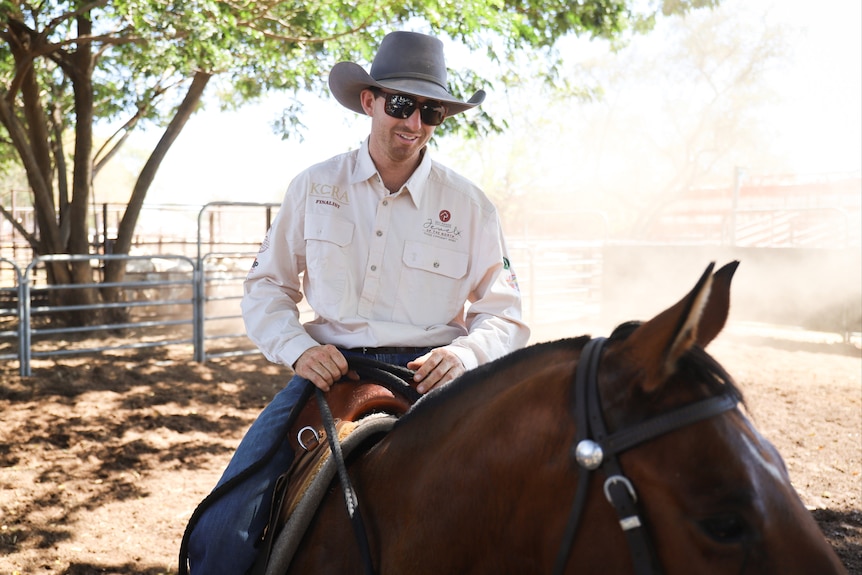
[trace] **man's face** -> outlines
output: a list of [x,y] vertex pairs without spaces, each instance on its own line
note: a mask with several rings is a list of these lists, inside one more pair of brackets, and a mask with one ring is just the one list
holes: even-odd
[[[373,158],[377,154],[382,154],[395,163],[415,161],[419,154],[433,135],[436,126],[427,124],[422,121],[419,106],[406,118],[396,118],[386,113],[387,98],[385,92],[379,91],[373,91],[369,89],[362,92],[361,97],[362,105],[366,112],[372,119],[371,136],[370,140]],[[430,103],[432,106],[436,103],[423,98],[407,96],[421,105]]]

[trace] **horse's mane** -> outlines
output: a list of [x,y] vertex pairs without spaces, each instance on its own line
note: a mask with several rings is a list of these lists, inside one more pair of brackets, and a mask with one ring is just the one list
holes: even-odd
[[454,381],[423,396],[401,420],[408,420],[451,401],[457,401],[457,397],[462,395],[483,382],[493,379],[495,375],[523,362],[527,362],[535,357],[561,348],[570,349],[580,349],[590,340],[589,335],[576,338],[569,338],[534,344],[530,346],[516,350],[500,358],[468,371]]
[[[590,336],[580,336],[535,344],[515,351],[500,358],[471,370],[452,382],[423,396],[401,420],[408,421],[451,401],[457,401],[457,398],[483,382],[491,380],[499,380],[506,384],[514,383],[494,376],[524,362],[528,362],[541,355],[561,349],[580,350],[590,340]],[[699,346],[694,346],[680,358],[674,377],[682,377],[688,380],[703,381],[710,395],[730,394],[744,405],[744,398],[732,377],[715,359]],[[632,321],[621,324],[613,330],[608,339],[609,344],[626,339],[642,322]]]

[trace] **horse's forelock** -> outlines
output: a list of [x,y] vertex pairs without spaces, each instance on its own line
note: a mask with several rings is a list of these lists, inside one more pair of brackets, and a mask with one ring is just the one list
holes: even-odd
[[[705,384],[710,395],[728,394],[736,398],[740,403],[745,404],[743,395],[730,374],[707,352],[699,346],[694,346],[681,357],[678,364],[680,379],[701,381]],[[612,332],[608,340],[609,344],[627,339],[644,322],[638,321],[628,321],[617,326]],[[669,394],[673,389],[668,389]]]
[[681,371],[703,382],[707,387],[710,393],[715,395],[722,394],[728,394],[735,398],[744,405],[744,397],[731,375],[707,352],[699,346],[695,346],[680,359]]

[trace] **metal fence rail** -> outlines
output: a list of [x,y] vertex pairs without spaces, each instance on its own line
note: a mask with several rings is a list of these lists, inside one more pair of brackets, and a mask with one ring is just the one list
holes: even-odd
[[245,335],[239,304],[242,297],[242,284],[255,258],[262,240],[280,206],[276,203],[234,202],[212,202],[201,207],[197,219],[197,260],[201,275],[196,294],[196,302],[201,325],[195,344],[195,361],[204,362],[212,358],[254,354],[260,352]]
[[[20,373],[24,376],[31,375],[31,359],[104,352],[109,350],[147,348],[194,343],[193,333],[202,325],[196,316],[193,296],[198,279],[198,269],[195,260],[184,256],[68,255],[38,256],[26,269],[19,284],[18,297],[20,304]],[[56,284],[40,288],[41,296],[33,306],[33,278],[39,269],[50,263],[87,263],[96,272],[109,260],[124,261],[127,269],[126,281],[83,284]],[[85,290],[103,290],[114,289],[121,294],[116,301],[104,301],[96,297],[82,297]],[[112,342],[111,334],[135,332],[134,341]],[[87,322],[65,322],[62,318],[81,314],[91,316]],[[135,271],[134,263],[148,263],[151,271]],[[168,263],[167,269],[156,269],[157,260],[163,266]],[[63,344],[57,345],[58,337]]]
[[20,268],[12,261],[5,258],[0,258],[0,267],[3,271],[3,275],[11,274],[14,279],[13,287],[5,288],[0,288],[0,360],[6,361],[19,359],[24,351],[23,347],[24,341],[21,331],[23,324],[21,320],[23,301],[20,292],[20,287],[22,283],[22,274]]
[[[184,345],[189,347],[194,360],[202,363],[215,358],[256,354],[260,352],[245,334],[241,313],[242,285],[256,252],[214,252],[202,254],[199,260],[181,255],[124,256],[120,255],[43,256],[34,260],[23,273],[16,271],[20,279],[15,288],[3,288],[5,307],[0,308],[0,357],[6,360],[19,359],[21,376],[31,376],[33,359],[109,352],[113,350],[149,348]],[[597,312],[601,295],[601,271],[600,244],[555,245],[553,250],[515,243],[511,256],[516,259],[524,303],[524,320],[533,325],[570,321]],[[90,262],[96,276],[106,260],[124,260],[127,269],[124,282],[107,283],[47,285],[35,287],[33,278],[44,273],[45,264],[52,262]],[[124,295],[119,301],[63,304],[64,295],[74,290],[119,289]],[[58,322],[65,314],[99,314],[99,320],[80,325]],[[302,322],[311,319],[313,312],[304,301],[300,306]]]
[[[204,362],[212,358],[260,353],[245,335],[239,305],[242,295],[242,284],[280,203],[215,202],[202,206],[197,215],[196,238],[191,243],[191,250],[181,249],[172,254],[164,254],[161,242],[153,254],[48,255],[34,258],[24,271],[12,260],[0,257],[0,359],[19,362],[19,370],[22,376],[31,375],[33,359],[107,352],[113,350],[149,348],[181,345],[190,347],[195,361]],[[83,284],[48,284],[46,266],[56,263],[86,263],[91,266],[94,282]],[[126,268],[124,280],[113,283],[99,282],[106,261],[122,260]],[[87,290],[114,290],[122,294],[114,300],[75,298],[72,294]],[[63,318],[77,314],[93,315],[87,322],[64,322]]]
[[[53,255],[36,258],[22,271],[22,266],[0,256],[0,360],[19,362],[20,374],[30,376],[32,359],[107,352],[113,350],[185,345],[194,361],[202,363],[214,358],[260,353],[246,335],[241,315],[242,284],[279,205],[275,204],[219,202],[203,206],[197,217],[197,241],[190,253],[167,255],[160,253],[128,255]],[[549,237],[513,238],[509,242],[511,261],[517,273],[523,299],[524,320],[535,328],[553,330],[559,325],[569,333],[579,333],[585,322],[603,315],[614,299],[608,274],[621,267],[655,281],[650,262],[663,261],[660,254],[669,248],[641,251],[636,263],[615,263],[628,249],[609,249],[606,220],[591,213],[576,215],[589,218],[593,225],[582,240],[559,241]],[[47,281],[46,266],[53,262],[88,262],[94,275],[92,284],[51,285]],[[88,290],[120,290],[123,296],[107,302],[67,303],[69,292]],[[106,261],[123,260],[127,272],[122,283],[99,283]],[[76,324],[59,321],[67,314],[98,314],[99,320]],[[314,314],[304,302],[300,309],[303,322]],[[697,253],[695,268],[715,254]],[[845,334],[859,330],[854,314]]]
[[197,299],[202,327],[197,333],[200,337],[195,346],[195,360],[201,363],[213,358],[255,354],[260,352],[246,337],[242,321],[240,302],[242,295],[242,284],[254,260],[254,255],[246,252],[214,252],[203,255],[200,260],[201,277]]
[[525,322],[534,327],[570,322],[599,314],[602,296],[602,241],[548,242],[515,242],[510,243],[510,254],[522,295],[522,311]]

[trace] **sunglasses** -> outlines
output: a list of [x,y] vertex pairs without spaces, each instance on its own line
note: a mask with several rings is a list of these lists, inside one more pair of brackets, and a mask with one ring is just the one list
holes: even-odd
[[406,119],[410,117],[418,107],[421,120],[424,124],[432,126],[440,125],[446,117],[446,108],[442,103],[434,101],[419,102],[412,96],[401,94],[396,94],[375,90],[376,93],[385,97],[385,104],[384,109],[385,113],[391,117],[399,119]]

